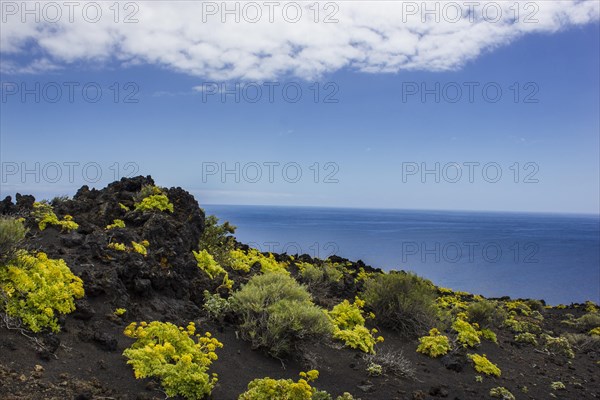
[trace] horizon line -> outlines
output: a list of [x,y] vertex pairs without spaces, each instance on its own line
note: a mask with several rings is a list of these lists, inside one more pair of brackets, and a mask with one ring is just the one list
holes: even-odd
[[370,210],[397,211],[413,211],[438,212],[491,213],[514,214],[534,214],[582,216],[587,216],[600,217],[600,209],[598,213],[567,211],[525,211],[503,210],[479,210],[457,209],[444,209],[420,208],[379,207],[357,206],[332,206],[308,205],[254,204],[233,204],[211,203],[205,203],[199,206],[201,207],[208,206],[223,206],[246,207],[264,207],[297,208],[325,208],[329,209]]

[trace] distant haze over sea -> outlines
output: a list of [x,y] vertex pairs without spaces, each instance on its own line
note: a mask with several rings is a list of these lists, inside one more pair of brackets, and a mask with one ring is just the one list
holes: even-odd
[[550,304],[581,302],[587,300],[600,301],[600,216],[586,215],[393,210],[301,207],[211,205],[202,205],[207,213],[216,215],[222,221],[227,220],[238,227],[235,235],[239,240],[263,251],[302,253],[324,258],[334,253],[352,260],[361,259],[367,264],[387,270],[394,269],[410,270],[433,281],[437,285],[493,297],[505,296],[544,299]]

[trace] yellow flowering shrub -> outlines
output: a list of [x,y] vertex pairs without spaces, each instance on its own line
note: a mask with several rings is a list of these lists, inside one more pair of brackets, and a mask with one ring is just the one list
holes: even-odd
[[147,241],[143,241],[140,243],[138,243],[134,241],[131,242],[131,243],[133,251],[137,253],[141,254],[145,256],[147,255],[147,247],[149,246],[149,242]]
[[451,350],[451,345],[448,337],[440,334],[439,329],[434,328],[429,331],[429,335],[419,338],[419,345],[416,351],[434,358],[447,354]]
[[588,301],[585,302],[585,308],[586,312],[592,313],[593,312],[598,312],[600,308],[593,302],[588,300]]
[[591,336],[600,336],[600,327],[597,327],[592,329],[587,333]]
[[467,355],[474,363],[474,367],[477,372],[498,377],[501,375],[501,370],[494,364],[488,360],[485,354],[484,355],[472,354]]
[[498,343],[497,336],[493,331],[487,328],[482,328],[478,333],[480,336],[487,340],[497,344]]
[[140,203],[135,203],[135,209],[143,211],[153,211],[153,210],[174,212],[174,208],[172,203],[171,203],[166,195],[163,194],[159,195],[152,195],[143,199]]
[[83,281],[73,274],[63,259],[49,259],[46,254],[41,252],[33,255],[21,250],[14,259],[4,266],[0,266],[0,303],[4,312],[11,317],[19,318],[27,328],[36,333],[47,328],[55,332],[61,331],[56,315],[69,313],[75,310],[74,299],[84,297]]
[[289,273],[287,270],[287,263],[283,262],[277,262],[271,253],[267,256],[264,255],[257,250],[252,248],[245,252],[239,249],[235,249],[230,252],[231,260],[231,266],[233,269],[245,272],[249,272],[251,267],[257,262],[261,264],[261,272],[265,273],[270,272],[284,272]]
[[149,243],[147,240],[144,240],[140,242],[131,241],[131,247],[127,246],[123,243],[116,242],[112,242],[107,245],[108,248],[113,250],[127,252],[135,252],[146,256],[148,251]]
[[317,370],[313,370],[299,373],[301,377],[296,383],[291,379],[282,379],[276,380],[268,377],[253,380],[248,385],[248,390],[240,395],[238,400],[311,400],[317,391],[309,382],[316,380],[319,374]]
[[114,219],[112,224],[106,226],[107,231],[108,230],[118,228],[125,228],[125,223],[123,220],[119,219]]
[[436,302],[437,306],[442,309],[459,310],[466,310],[468,306],[468,303],[462,300],[459,296],[455,295],[444,295],[436,298]]
[[376,329],[370,330],[365,327],[365,318],[363,314],[364,301],[356,298],[353,304],[346,300],[335,306],[332,310],[327,313],[334,327],[333,334],[333,338],[344,342],[346,346],[360,350],[366,353],[375,353],[374,347],[377,342],[383,341],[383,337],[380,336],[376,338],[373,335],[378,332]]
[[185,328],[166,322],[154,321],[148,324],[142,321],[139,325],[135,322],[126,327],[124,334],[129,337],[137,339],[132,346],[126,349],[122,354],[128,359],[127,363],[133,367],[136,379],[151,377],[159,378],[168,397],[180,395],[188,399],[201,399],[210,395],[218,379],[216,374],[209,375],[208,371],[211,364],[219,358],[215,350],[224,346],[207,331],[204,335],[196,334],[196,326],[192,322]]
[[453,290],[448,288],[442,287],[437,287],[437,290],[440,295],[445,295],[452,294],[453,292]]
[[472,325],[467,321],[461,318],[457,318],[452,325],[452,329],[458,333],[457,340],[461,344],[466,347],[473,347],[480,344],[479,332],[477,331],[476,326]]
[[232,288],[234,282],[230,279],[229,279],[227,271],[214,260],[213,256],[206,250],[199,251],[201,252],[192,251],[195,258],[197,262],[198,267],[203,271],[209,276],[211,280],[216,278],[217,276],[222,275],[223,277],[223,281],[222,285],[228,289]]
[[504,321],[504,326],[508,328],[515,333],[519,333],[528,332],[537,334],[541,333],[542,330],[539,324],[531,321],[521,319],[517,319],[517,316],[512,315]]
[[124,243],[112,242],[107,245],[107,247],[110,249],[118,251],[126,251],[127,249],[127,248]]
[[524,301],[518,300],[505,301],[504,306],[509,312],[513,312],[514,316],[515,315],[529,316],[533,311],[529,305],[529,304]]
[[120,316],[124,315],[127,311],[126,309],[122,308],[117,308],[114,312],[113,314],[116,316]]
[[34,209],[32,214],[38,224],[39,230],[44,230],[49,224],[61,227],[61,230],[71,231],[72,230],[76,230],[79,226],[75,221],[74,223],[72,216],[67,215],[60,221],[53,210],[51,205],[47,203],[43,202],[35,202],[33,205]]
[[148,185],[143,187],[135,197],[135,201],[134,206],[135,210],[146,211],[155,211],[153,210],[174,212],[174,207],[162,189],[156,186]]
[[371,272],[366,272],[363,267],[360,267],[358,272],[355,278],[355,282],[365,281],[369,279],[371,277],[375,275],[375,273]]

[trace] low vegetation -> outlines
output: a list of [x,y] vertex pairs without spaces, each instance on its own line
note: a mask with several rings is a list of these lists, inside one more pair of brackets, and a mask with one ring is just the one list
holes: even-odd
[[0,266],[13,258],[17,252],[23,245],[28,230],[25,227],[22,220],[12,217],[0,217]]
[[[582,394],[600,352],[600,312],[593,302],[552,307],[535,300],[492,299],[436,286],[413,273],[382,271],[334,256],[326,260],[295,255],[264,253],[235,241],[235,227],[210,215],[200,230],[202,213],[183,215],[191,206],[181,200],[180,191],[139,184],[127,186],[126,195],[103,200],[97,210],[92,207],[98,193],[80,192],[73,200],[35,203],[28,198],[23,219],[0,216],[0,321],[18,335],[22,333],[41,347],[64,327],[60,339],[68,345],[80,339],[107,352],[119,347],[137,379],[149,378],[148,388],[160,383],[164,396],[191,399],[221,398],[296,400],[352,400],[350,393],[329,393],[318,388],[316,367],[326,366],[320,381],[329,388],[337,388],[335,379],[348,379],[350,388],[360,388],[366,398],[392,398],[398,389],[388,382],[398,382],[408,397],[421,398],[425,396],[454,397],[458,394],[454,387],[432,387],[431,383],[456,376],[462,387],[477,398],[515,399],[507,388],[536,397]],[[231,360],[236,354],[259,356],[248,348],[260,349],[280,361],[271,358],[240,380],[248,389],[230,386],[213,373],[221,343],[209,333],[197,334],[195,324],[177,325],[198,318],[220,332],[227,341],[227,365],[216,365],[230,378],[229,366],[239,367],[241,361]],[[526,375],[526,367],[535,363],[544,377],[543,385]],[[64,259],[86,280],[90,301],[75,302],[84,296],[83,281],[72,272]],[[128,325],[119,341],[104,328]],[[69,211],[83,224],[78,234],[67,234],[77,226]],[[76,304],[83,306],[81,312],[65,320],[64,315],[73,312]],[[515,367],[516,373],[502,375],[501,368]],[[287,372],[272,372],[279,364],[289,366]],[[300,366],[305,370],[299,377],[289,374]],[[174,237],[181,227],[188,241]],[[106,340],[116,342],[108,351],[103,347]],[[129,323],[143,318],[162,321]],[[37,228],[58,227],[41,234]],[[108,393],[92,395],[99,398],[111,398]],[[61,348],[56,357],[68,356]],[[572,374],[560,369],[572,366]],[[75,203],[85,199],[85,208]],[[386,342],[377,329],[385,331]],[[170,236],[163,241],[162,230]],[[514,361],[524,361],[520,369]]]
[[218,359],[216,350],[224,346],[208,332],[203,335],[196,335],[196,329],[194,323],[190,323],[184,328],[169,323],[154,321],[148,324],[144,322],[130,324],[124,331],[125,335],[137,340],[122,353],[128,359],[127,363],[132,366],[137,379],[149,377],[154,377],[159,379],[167,396],[181,395],[188,399],[202,399],[210,395],[218,379],[215,373],[209,375],[208,371],[211,364]]
[[235,247],[235,238],[232,236],[235,232],[236,227],[227,222],[220,224],[218,219],[215,215],[210,215],[205,217],[205,227],[199,242],[199,250],[208,252],[219,265],[226,266],[231,265],[233,260],[231,253]]
[[375,353],[375,344],[383,341],[383,336],[373,336],[377,333],[376,329],[369,330],[365,325],[366,320],[363,314],[364,301],[357,298],[351,304],[347,299],[334,307],[328,314],[329,317],[334,327],[333,332],[334,339],[343,341],[345,345],[351,348],[360,350],[366,353]]
[[434,287],[430,282],[411,273],[396,273],[380,274],[366,281],[364,290],[361,296],[367,305],[376,315],[376,322],[380,325],[394,330],[406,337],[416,337],[422,334],[436,324],[437,316],[435,304],[436,292]]
[[65,262],[60,259],[51,259],[44,253],[32,254],[21,250],[9,263],[0,267],[0,307],[8,317],[19,319],[25,327],[34,332],[39,332],[46,329],[55,332],[60,330],[58,320],[59,314],[67,314],[75,310],[74,300],[84,296],[83,281],[73,274]]
[[434,358],[445,355],[450,351],[452,347],[449,338],[446,336],[441,334],[438,329],[434,328],[429,331],[429,335],[419,338],[419,344],[416,351],[420,353],[424,354],[430,357]]
[[174,213],[174,207],[167,195],[161,188],[148,185],[143,187],[134,199],[135,201],[134,207],[135,209],[143,212],[156,211],[166,212]]
[[211,280],[220,279],[222,282],[221,286],[229,290],[231,290],[233,286],[234,282],[229,278],[229,274],[222,266],[217,263],[213,257],[207,250],[202,250],[199,252],[192,251],[196,260],[198,268],[199,268],[207,274]]
[[487,375],[499,377],[501,374],[501,370],[494,364],[489,360],[487,358],[485,354],[481,355],[477,354],[470,354],[469,357],[472,361],[474,365],[475,370],[480,373],[486,374]]
[[311,295],[294,279],[286,274],[274,272],[264,274],[255,275],[239,290],[234,293],[231,298],[231,307],[233,311],[240,319],[240,327],[241,336],[246,340],[250,341],[255,348],[265,348],[272,356],[279,357],[292,353],[300,341],[327,337],[332,333],[333,327],[330,321],[322,309],[312,303]]
[[59,220],[52,207],[48,202],[37,202],[33,204],[34,209],[32,215],[38,224],[39,229],[43,231],[49,225],[60,227],[61,230],[68,231],[76,230],[79,226],[73,219],[73,217],[69,215],[65,215],[62,220]]

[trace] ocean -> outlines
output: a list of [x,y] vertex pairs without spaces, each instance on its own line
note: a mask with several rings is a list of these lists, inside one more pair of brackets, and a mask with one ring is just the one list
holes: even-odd
[[236,234],[237,239],[263,251],[309,254],[314,257],[326,258],[334,254],[353,260],[362,260],[367,264],[387,270],[400,269],[414,272],[433,281],[437,285],[492,297],[505,296],[542,299],[553,305],[590,300],[600,303],[600,216],[556,214],[395,210],[303,207],[208,205],[203,206],[207,213],[216,215],[222,221],[229,221],[237,227]]

